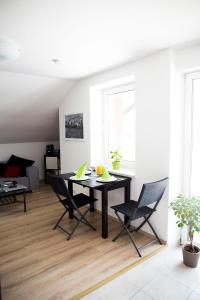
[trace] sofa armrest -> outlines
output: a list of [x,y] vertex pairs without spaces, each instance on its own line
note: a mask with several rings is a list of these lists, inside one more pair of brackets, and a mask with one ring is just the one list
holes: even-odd
[[31,166],[26,168],[26,174],[28,178],[29,182],[29,186],[30,190],[33,190],[39,188],[39,171],[37,167],[35,166]]

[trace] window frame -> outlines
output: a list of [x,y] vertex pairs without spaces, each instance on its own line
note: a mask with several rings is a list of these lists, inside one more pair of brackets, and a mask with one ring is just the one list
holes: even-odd
[[193,93],[193,84],[194,80],[199,79],[200,79],[200,71],[196,71],[194,72],[185,74],[185,108],[184,117],[185,121],[184,136],[184,162],[183,183],[183,193],[188,196],[191,197],[191,186],[192,168],[192,164],[193,142],[193,108],[194,104]]
[[[132,91],[136,91],[136,87],[134,82],[126,84],[116,86],[103,90],[103,113],[104,111],[103,118],[104,137],[103,141],[104,155],[104,159],[105,163],[109,165],[111,160],[109,150],[109,138],[108,134],[109,130],[108,131],[109,127],[108,106],[108,99],[107,101],[108,96],[125,92]],[[133,168],[135,164],[135,160],[133,161],[121,159],[121,166],[127,168]],[[134,104],[135,106],[135,101]]]

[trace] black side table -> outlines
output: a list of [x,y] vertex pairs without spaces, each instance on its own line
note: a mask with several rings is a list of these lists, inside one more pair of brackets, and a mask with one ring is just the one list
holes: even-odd
[[13,197],[13,203],[17,202],[21,202],[16,199],[16,195],[19,193],[22,193],[23,195],[23,201],[22,201],[24,205],[24,212],[28,211],[27,210],[26,205],[26,195],[27,187],[23,185],[18,184],[14,187],[4,187],[0,189],[0,205],[10,204],[10,201],[6,200],[8,199],[6,198],[10,196]]

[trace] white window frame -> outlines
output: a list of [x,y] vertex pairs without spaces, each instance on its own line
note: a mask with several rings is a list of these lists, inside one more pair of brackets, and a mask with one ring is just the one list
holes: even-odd
[[[136,88],[135,83],[128,83],[130,84],[125,84],[117,86],[107,89],[103,91],[103,108],[104,114],[103,118],[104,136],[104,159],[106,164],[110,164],[111,156],[110,158],[109,151],[109,138],[108,133],[109,121],[108,110],[107,97],[110,95],[136,90]],[[135,161],[125,160],[122,159],[121,162],[121,166],[127,168],[133,168],[135,164]]]
[[184,132],[185,130],[184,139],[184,160],[183,189],[183,193],[188,196],[194,196],[192,195],[191,194],[191,183],[192,167],[192,163],[193,141],[193,104],[194,106],[193,99],[193,81],[197,79],[200,79],[200,71],[195,71],[197,72],[189,73],[185,74],[185,114],[184,112],[185,127]]
[[[200,79],[200,71],[195,71],[197,72],[187,73],[185,75],[185,99],[184,120],[185,124],[184,129],[184,150],[183,173],[183,194],[189,197],[193,196],[191,193],[191,186],[192,164],[193,142],[193,107],[194,103],[193,98],[193,84],[194,80],[199,79]],[[182,243],[186,243],[188,239],[188,231],[186,227],[184,227],[186,228],[181,230],[181,237]],[[195,244],[199,243],[198,239],[195,238]]]

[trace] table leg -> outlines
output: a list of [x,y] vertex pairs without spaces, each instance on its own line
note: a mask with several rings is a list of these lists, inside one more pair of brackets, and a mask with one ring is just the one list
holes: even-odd
[[[68,189],[71,196],[73,196],[73,185],[72,181],[68,181]],[[73,209],[72,207],[69,211],[69,218],[72,219],[73,219]]]
[[[92,198],[94,198],[94,189],[91,189],[90,187],[89,192],[89,196]],[[95,210],[94,203],[90,204],[90,212],[94,212]]]
[[24,212],[26,212],[26,192],[24,188],[23,192],[23,196],[24,208]]
[[107,190],[103,190],[102,193],[102,238],[106,239],[107,237],[108,239],[108,192]]
[[[126,202],[130,201],[130,182],[128,182],[125,187],[124,194],[124,201]],[[128,220],[128,217],[127,218],[125,215],[124,220],[125,225]]]

